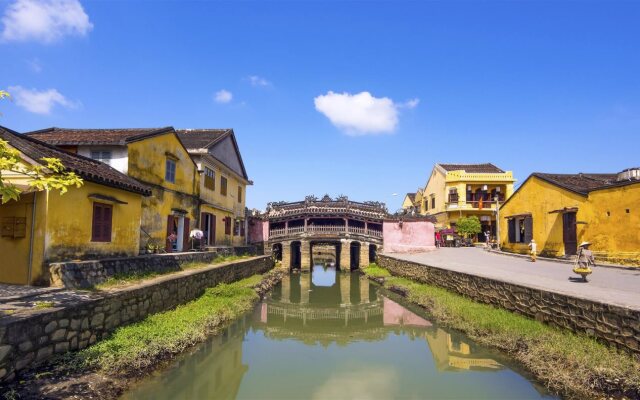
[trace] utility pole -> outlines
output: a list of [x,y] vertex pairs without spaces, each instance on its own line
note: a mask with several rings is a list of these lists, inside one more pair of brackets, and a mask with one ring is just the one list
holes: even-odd
[[499,210],[500,206],[499,201],[499,197],[497,196],[495,197],[496,205],[496,238],[497,248],[500,252],[500,217]]

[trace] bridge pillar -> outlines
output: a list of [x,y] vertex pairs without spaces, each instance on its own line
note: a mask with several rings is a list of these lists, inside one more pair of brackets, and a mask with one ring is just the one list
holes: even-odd
[[292,268],[291,267],[291,241],[286,241],[281,243],[282,245],[282,267],[288,269]]
[[311,249],[310,242],[307,240],[302,240],[301,243],[301,272],[310,272],[311,268]]
[[301,290],[301,299],[300,304],[308,304],[309,302],[310,291],[311,284],[310,279],[311,281],[311,275],[309,274],[301,274],[300,276]]
[[290,279],[290,275],[286,274],[282,279],[281,284],[281,302],[284,303],[290,303],[290,287],[291,283]]
[[360,278],[360,303],[369,303],[369,292],[370,284],[368,279],[366,278]]
[[361,242],[360,251],[359,263],[359,267],[362,268],[367,267],[369,264],[369,243],[365,242]]
[[340,260],[336,260],[338,263],[341,271],[346,272],[351,272],[350,264],[351,260],[350,258],[351,248],[351,244],[352,240],[342,239],[341,242]]
[[339,276],[341,296],[341,304],[345,305],[349,305],[351,303],[350,300],[350,278],[349,276],[341,275],[343,276]]

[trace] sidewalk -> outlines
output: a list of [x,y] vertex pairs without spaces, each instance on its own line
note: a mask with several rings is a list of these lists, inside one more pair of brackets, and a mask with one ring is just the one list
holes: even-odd
[[516,284],[563,294],[584,299],[640,310],[640,269],[604,268],[596,267],[590,276],[588,284],[577,280],[578,276],[572,272],[573,265],[557,261],[541,260],[534,263],[522,258],[490,252],[479,248],[441,248],[431,252],[410,254],[388,253],[384,255],[395,258],[414,262],[444,269],[471,274]]

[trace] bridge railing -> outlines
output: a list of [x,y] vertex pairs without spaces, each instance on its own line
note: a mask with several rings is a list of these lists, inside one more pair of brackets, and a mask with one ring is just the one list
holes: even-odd
[[272,238],[281,237],[306,232],[311,233],[329,234],[344,233],[350,233],[363,235],[367,235],[375,237],[382,237],[382,231],[374,229],[369,229],[362,227],[349,226],[348,228],[340,225],[308,225],[305,232],[305,226],[271,229],[268,235]]

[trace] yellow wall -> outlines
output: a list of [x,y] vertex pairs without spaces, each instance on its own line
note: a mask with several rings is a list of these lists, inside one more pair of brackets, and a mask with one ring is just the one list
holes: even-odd
[[[246,193],[247,182],[242,178],[214,158],[197,154],[194,158],[201,173],[199,184],[199,196],[206,203],[201,205],[201,213],[206,212],[216,216],[216,230],[215,245],[244,245],[245,241],[246,231],[244,236],[235,235],[234,225],[234,221],[239,219],[241,224],[244,224],[245,215]],[[205,167],[214,171],[215,177],[215,187],[213,190],[205,187],[205,177],[204,175]],[[229,217],[232,219],[230,236],[225,234],[224,225],[224,218]],[[227,192],[226,196],[221,193],[221,177],[227,178]],[[241,201],[238,201],[238,187],[240,187],[242,192]]]
[[[542,255],[555,256],[564,256],[562,213],[549,213],[566,207],[578,207],[577,216],[577,242],[589,241],[598,260],[614,263],[631,264],[640,264],[640,183],[593,191],[587,196],[581,196],[532,176],[500,210],[501,217],[531,212],[533,221],[533,237],[538,244],[538,250]],[[527,248],[526,244],[518,244],[508,243],[508,224],[505,218],[500,219],[502,249],[526,254]]]
[[[502,248],[509,251],[524,253],[528,251],[528,243],[508,243],[508,216],[526,213],[531,213],[533,221],[533,238],[537,243],[537,251],[544,256],[561,256],[565,255],[563,240],[563,213],[550,213],[548,212],[565,208],[578,207],[577,221],[585,221],[587,217],[584,205],[587,199],[585,197],[560,188],[536,177],[530,177],[500,210],[500,240]],[[577,224],[578,241],[580,242],[581,234],[585,228],[584,224]]]
[[[48,264],[52,262],[79,259],[88,259],[100,257],[125,256],[137,255],[139,247],[139,225],[141,214],[141,195],[140,195],[86,181],[81,188],[70,188],[68,192],[62,196],[56,191],[47,193],[43,191],[36,194],[36,221],[33,244],[31,281],[28,280],[29,251],[33,194],[24,194],[18,202],[10,202],[0,207],[0,217],[9,216],[27,216],[27,237],[14,239],[0,238],[0,253],[2,257],[0,272],[0,282],[26,284],[48,284]],[[129,204],[113,204],[112,225],[112,242],[91,242],[93,207],[93,199],[88,197],[93,194],[114,197]]]
[[[165,246],[167,233],[167,218],[174,213],[173,209],[184,210],[188,213],[184,216],[190,220],[190,229],[194,228],[197,217],[197,186],[199,182],[199,177],[196,166],[174,133],[168,133],[128,144],[128,175],[144,182],[152,184],[152,196],[145,198],[142,203],[142,227],[151,237],[140,231],[140,244],[143,248],[150,240],[163,247]],[[165,165],[167,157],[167,153],[176,158],[176,176],[175,183],[165,181]]]
[[583,236],[579,236],[579,241],[584,240],[592,243],[591,248],[599,259],[613,263],[640,264],[640,182],[616,188],[612,188],[594,191],[589,194],[586,211],[578,220],[585,219],[588,223]]
[[414,206],[414,204],[412,200],[409,196],[410,195],[406,195],[403,201],[402,206],[403,209],[408,209]]

